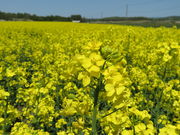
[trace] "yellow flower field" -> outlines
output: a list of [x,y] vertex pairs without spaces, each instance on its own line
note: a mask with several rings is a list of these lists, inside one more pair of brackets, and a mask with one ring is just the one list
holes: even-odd
[[0,22],[0,133],[3,134],[7,133],[11,135],[180,135],[180,42],[180,30],[175,27],[171,28],[166,28],[162,27],[156,28],[146,28],[140,27],[112,25],[52,22]]

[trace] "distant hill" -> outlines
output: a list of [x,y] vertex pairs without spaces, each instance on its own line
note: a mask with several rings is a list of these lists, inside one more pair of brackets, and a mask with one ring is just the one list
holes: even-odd
[[115,16],[113,17],[109,17],[96,19],[93,20],[102,21],[140,21],[145,20],[149,21],[156,20],[170,20],[179,21],[180,20],[180,16],[176,16],[162,17],[153,18],[145,17],[119,17]]
[[155,19],[164,20],[169,20],[180,21],[180,16],[170,16],[166,17],[157,18]]
[[131,21],[144,20],[151,20],[151,18],[143,17],[120,17],[114,16],[116,17],[109,17],[97,19],[97,20],[106,21]]

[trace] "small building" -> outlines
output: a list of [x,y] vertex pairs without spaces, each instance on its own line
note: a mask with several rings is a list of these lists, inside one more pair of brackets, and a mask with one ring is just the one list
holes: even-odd
[[80,23],[82,21],[78,20],[72,20],[72,22],[76,23]]

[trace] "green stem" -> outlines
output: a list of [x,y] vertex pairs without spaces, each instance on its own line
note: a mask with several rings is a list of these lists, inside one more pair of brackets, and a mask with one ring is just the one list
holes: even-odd
[[120,108],[116,109],[110,113],[107,114],[101,117],[101,119],[102,119],[118,111],[122,109],[123,108]]
[[3,130],[4,134],[6,130],[6,125],[7,127],[6,122],[7,116],[8,104],[8,100],[5,100],[6,102],[4,114],[4,121]]
[[96,117],[97,113],[98,99],[99,92],[102,86],[102,75],[101,73],[98,83],[98,85],[94,92],[94,105],[93,109],[92,124],[92,129],[93,135],[97,135],[97,118]]
[[[100,76],[98,80],[98,84],[94,92],[94,105],[93,109],[92,122],[92,131],[93,135],[97,135],[97,117],[96,119],[98,108],[98,98],[100,90],[103,88],[103,76],[101,72],[100,75]],[[106,63],[105,61],[102,67],[102,69],[104,69],[105,63]]]
[[92,120],[92,131],[93,135],[97,135],[97,122],[96,118],[97,112],[97,106],[94,106]]

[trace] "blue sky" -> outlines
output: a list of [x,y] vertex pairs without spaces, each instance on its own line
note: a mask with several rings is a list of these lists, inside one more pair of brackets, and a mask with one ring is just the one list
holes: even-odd
[[137,16],[156,17],[160,17],[178,15],[180,16],[180,0],[0,0],[0,11],[11,12],[23,12],[40,15],[44,16],[45,15],[52,15],[69,16],[72,14],[80,14],[85,17],[96,18],[114,16],[126,16],[126,5],[128,5],[128,16]]

